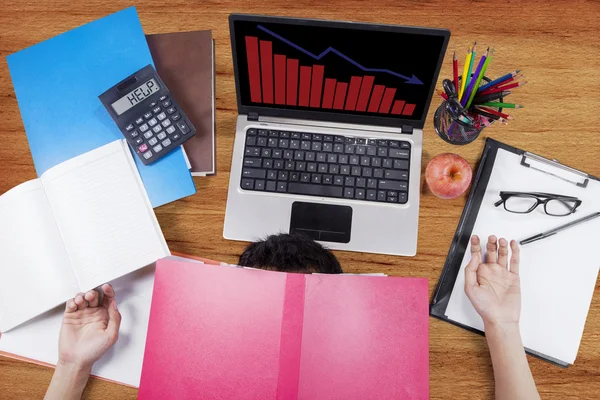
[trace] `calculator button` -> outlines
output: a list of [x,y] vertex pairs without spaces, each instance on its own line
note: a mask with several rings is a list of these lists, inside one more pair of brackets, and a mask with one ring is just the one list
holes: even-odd
[[144,121],[142,117],[139,117],[139,118],[135,120],[135,122],[137,125],[141,125]]
[[150,103],[149,104],[149,108],[153,108],[154,107],[157,105],[157,102],[152,102]]
[[175,134],[173,137],[173,140],[177,141],[178,140],[179,140],[181,136],[179,134]]
[[166,118],[166,114],[163,112],[161,112],[161,113],[157,115],[157,119],[160,121],[164,120]]
[[155,126],[158,122],[156,118],[153,118],[148,121],[148,125],[151,127]]
[[170,126],[166,129],[167,133],[171,134],[175,132],[176,130],[176,128],[174,126]]
[[158,134],[157,137],[160,140],[164,140],[167,136],[165,132],[162,132]]
[[153,133],[151,131],[147,131],[149,132],[144,133],[144,137],[147,139],[151,139],[149,138],[153,137]]
[[134,128],[133,124],[130,124],[126,126],[125,129],[128,132],[134,129]]
[[160,132],[162,130],[162,126],[160,125],[158,125],[153,128],[151,129],[156,133]]
[[171,121],[167,119],[168,120],[166,120],[162,122],[162,126],[166,128],[167,127],[170,125],[171,125]]
[[169,107],[168,109],[167,107],[167,112],[170,114],[172,114],[176,112],[177,111],[175,107]]
[[167,107],[171,106],[171,102],[167,100],[168,101],[164,101],[162,104],[163,107]]
[[130,135],[132,138],[136,138],[139,134],[140,133],[136,130],[132,132],[131,131]]
[[137,145],[141,145],[143,143],[143,139],[140,137],[141,138],[137,138],[135,141],[136,146]]
[[142,133],[148,130],[149,129],[148,124],[144,124],[139,127],[140,132],[142,132]]
[[190,130],[188,126],[183,122],[177,122],[177,125],[180,130],[181,130],[184,135],[188,133]]
[[138,148],[138,150],[142,153],[146,152],[148,149],[148,145],[144,143],[145,144],[140,145]]
[[167,139],[163,141],[162,144],[164,147],[168,147],[172,143],[170,139]]
[[181,118],[180,114],[176,114],[174,115],[170,118],[174,121],[176,121],[180,119]]
[[155,115],[156,114],[161,112],[161,108],[160,107],[156,107],[152,109],[152,111]]
[[167,99],[167,95],[164,95],[160,97],[159,100],[159,101],[163,101]]
[[148,144],[152,146],[156,145],[158,142],[157,138],[155,137],[154,137],[149,140],[148,139]]
[[157,153],[163,150],[163,147],[159,144],[155,146],[154,145],[153,149],[155,153]]
[[148,112],[144,114],[144,118],[146,119],[150,119],[152,117],[152,113],[150,112]]
[[144,152],[143,157],[146,159],[150,159],[152,157],[152,153],[153,152],[149,151],[145,153]]

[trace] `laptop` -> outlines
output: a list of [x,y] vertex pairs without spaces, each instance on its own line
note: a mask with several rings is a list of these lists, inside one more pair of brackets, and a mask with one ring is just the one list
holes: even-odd
[[417,246],[423,128],[450,35],[449,30],[413,27],[233,14],[229,18],[238,108],[238,113],[223,236],[230,240],[255,241],[277,233],[303,233],[332,249],[409,256],[416,255]]

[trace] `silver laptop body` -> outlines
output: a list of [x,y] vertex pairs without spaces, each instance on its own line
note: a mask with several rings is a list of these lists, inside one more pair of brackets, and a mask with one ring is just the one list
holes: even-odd
[[[348,23],[240,15],[231,15],[230,20],[239,108],[233,152],[223,236],[229,240],[256,241],[272,234],[293,232],[306,234],[331,249],[408,256],[415,256],[417,249],[418,225],[423,137],[422,127],[449,37],[449,31],[359,24],[351,24],[352,29],[388,29],[436,35],[440,37],[440,45],[423,115],[417,120],[379,123],[381,119],[349,115],[336,115],[329,119],[328,113],[280,110],[259,106],[246,106],[240,96],[240,74],[249,74],[252,80],[252,72],[244,72],[236,60],[244,56],[236,48],[235,31],[239,22],[265,27],[281,28],[277,24],[290,23],[311,28],[313,24],[336,28],[349,26]],[[312,146],[317,146],[311,157],[321,157],[311,162],[318,171],[297,171],[293,168],[311,164],[302,158],[295,159],[299,152],[307,158],[312,149],[288,149],[294,135],[304,147],[312,137]],[[364,150],[375,152],[375,145],[385,143],[387,148],[376,150],[388,156],[378,160],[391,168],[366,167],[370,161]],[[371,172],[380,168],[385,175],[378,180],[377,187],[368,188],[373,179],[352,173]],[[351,162],[336,170],[341,175],[329,173],[334,167],[326,162],[333,159]],[[340,136],[353,152],[343,159]],[[396,177],[404,173],[402,181],[386,180],[388,176]],[[408,170],[393,170],[396,165],[409,166]],[[326,105],[326,81],[321,104]],[[268,145],[257,148],[257,141]],[[324,187],[326,178],[330,187]],[[373,199],[374,190],[379,199]],[[275,69],[275,86],[278,77]],[[345,185],[338,182],[341,176]],[[353,185],[348,187],[348,177]],[[351,99],[348,91],[346,102]],[[324,140],[315,144],[315,139]],[[268,168],[261,168],[268,162]]]

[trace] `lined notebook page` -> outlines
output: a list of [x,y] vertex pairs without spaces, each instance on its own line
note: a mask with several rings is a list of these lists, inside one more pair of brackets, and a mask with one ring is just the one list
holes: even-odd
[[0,197],[0,331],[3,332],[36,316],[58,305],[78,292],[78,287],[64,246],[43,188],[41,182],[37,179],[19,185]]
[[[522,305],[520,326],[524,347],[572,364],[576,357],[593,294],[600,265],[600,256],[597,251],[600,228],[600,217],[547,238],[521,247],[520,275],[521,279]],[[520,156],[499,148],[494,167],[473,231],[484,240],[492,234],[509,239],[521,240],[600,210],[600,182],[590,181],[588,188],[581,188],[562,180],[520,165]],[[575,214],[565,217],[554,217],[546,215],[541,207],[528,214],[517,214],[506,212],[502,206],[495,208],[494,204],[499,198],[499,191],[519,191],[552,193],[575,196],[584,201]],[[470,245],[466,251],[446,312],[448,318],[483,331],[483,322],[464,293],[464,269],[470,259]]]
[[169,255],[169,251],[135,166],[127,144],[122,140],[118,140],[65,162],[47,171],[41,177],[71,261],[81,291],[85,291],[154,262],[158,259]]

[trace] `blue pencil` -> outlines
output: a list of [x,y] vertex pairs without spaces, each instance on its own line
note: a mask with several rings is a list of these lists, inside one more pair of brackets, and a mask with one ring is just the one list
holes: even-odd
[[498,85],[511,78],[518,74],[521,70],[516,70],[492,81],[484,85],[479,87],[478,92],[481,92]]

